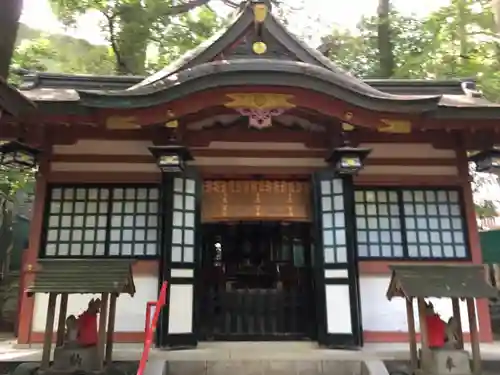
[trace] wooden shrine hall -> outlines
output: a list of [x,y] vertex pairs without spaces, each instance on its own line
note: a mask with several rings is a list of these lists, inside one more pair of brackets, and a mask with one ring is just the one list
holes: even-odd
[[[24,269],[46,259],[135,259],[132,269],[136,291],[133,302],[124,294],[117,299],[115,337],[118,342],[143,342],[146,304],[157,299],[160,284],[168,280],[168,310],[160,319],[156,344],[160,347],[195,345],[207,340],[312,340],[328,347],[360,347],[366,342],[406,342],[409,338],[405,300],[387,301],[386,289],[392,275],[388,264],[482,264],[469,176],[468,152],[490,149],[499,139],[500,106],[486,100],[472,81],[362,80],[351,75],[291,34],[273,15],[266,1],[248,1],[226,28],[184,56],[150,77],[104,77],[31,72],[23,77],[21,92],[37,105],[37,113],[18,117],[7,114],[0,119],[0,138],[17,142],[9,149],[0,149],[2,165],[38,166],[36,199]],[[32,326],[32,341],[42,341],[47,303],[45,295],[22,296],[18,342],[26,343]],[[480,341],[492,341],[487,300],[477,302]],[[73,315],[84,308],[91,295],[70,295],[66,312]],[[446,320],[454,313],[449,299],[431,299],[437,312]],[[470,339],[468,323],[463,321],[464,341]]]

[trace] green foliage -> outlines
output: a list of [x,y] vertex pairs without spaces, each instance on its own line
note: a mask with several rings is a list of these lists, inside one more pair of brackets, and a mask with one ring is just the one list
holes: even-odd
[[[364,17],[359,23],[355,32],[335,28],[331,34],[324,37],[322,48],[332,60],[345,69],[360,77],[367,78],[391,78],[430,79],[475,78],[487,98],[493,101],[500,101],[500,37],[496,34],[494,20],[489,0],[451,0],[449,5],[441,8],[422,19],[412,16],[404,16],[395,9],[389,15],[390,35],[395,64],[392,77],[380,77],[380,72],[388,69],[381,69],[379,55],[379,17]],[[474,178],[473,187],[476,197],[476,213],[481,218],[497,217],[498,202],[487,199],[487,192],[493,184],[498,186],[497,180],[489,175],[479,174],[471,171]]]
[[[209,0],[204,1],[146,0],[50,0],[53,9],[61,21],[68,26],[75,26],[79,16],[92,12],[96,12],[96,17],[102,17],[101,27],[109,42],[115,62],[115,71],[119,74],[145,75],[148,70],[173,59],[210,36],[223,25],[223,21],[203,5],[208,4]],[[152,61],[148,62],[148,50],[155,52]]]
[[[480,86],[488,98],[495,101],[500,100],[500,38],[495,33],[495,26],[489,2],[485,0],[452,0],[449,6],[444,7],[422,19],[412,16],[404,16],[393,9],[389,18],[396,70],[391,78],[442,79],[476,77]],[[329,57],[347,70],[360,77],[369,78],[379,77],[378,46],[378,17],[364,17],[359,23],[355,32],[339,29],[333,30],[331,34],[323,38],[323,44],[328,47]]]
[[[45,38],[38,38],[40,39],[28,40],[24,40],[19,44],[14,52],[11,63],[10,69],[26,69],[32,71],[38,71],[42,72],[47,71],[47,64],[56,56],[56,52],[51,45],[49,40]],[[20,83],[20,78],[13,74],[9,74],[9,83],[16,85]]]
[[475,204],[475,208],[476,214],[480,219],[484,219],[493,218],[497,216],[498,216],[497,207],[496,209],[495,203],[491,201],[486,200],[479,204]]
[[[101,74],[105,75],[114,73],[114,58],[108,47],[104,46],[95,46],[83,40],[64,35],[45,34],[21,24],[19,30],[16,48],[12,60],[11,69],[26,69],[32,71],[48,71],[60,73]],[[9,78],[11,83],[15,84],[19,83],[17,75],[11,74]]]
[[27,194],[30,195],[34,194],[35,178],[34,172],[28,171],[23,171],[8,169],[0,167],[0,193],[7,197],[11,198],[15,196],[18,191],[23,191]]
[[150,46],[157,51],[148,61],[146,67],[148,72],[152,73],[161,69],[174,61],[187,52],[198,46],[218,32],[227,22],[227,20],[221,19],[213,12],[207,8],[202,8],[195,12],[189,12],[173,18],[168,25],[161,25],[153,29],[151,38],[152,42]]

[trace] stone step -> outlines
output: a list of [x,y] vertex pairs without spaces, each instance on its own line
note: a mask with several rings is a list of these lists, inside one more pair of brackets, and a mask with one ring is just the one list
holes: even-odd
[[144,375],[255,375],[389,375],[382,361],[376,363],[372,360],[367,363],[361,360],[209,360],[187,361],[178,360],[172,361],[166,361],[158,359],[151,359],[148,363]]

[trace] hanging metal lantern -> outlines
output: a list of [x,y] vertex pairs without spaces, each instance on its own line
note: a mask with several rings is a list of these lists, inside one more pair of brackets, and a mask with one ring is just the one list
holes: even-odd
[[500,149],[493,148],[491,149],[482,151],[473,155],[469,157],[469,161],[474,162],[476,166],[476,172],[492,172],[496,169],[500,169]]
[[0,145],[0,166],[3,166],[7,168],[25,170],[32,170],[38,168],[38,158],[41,151],[18,140],[6,142]]
[[368,148],[359,148],[346,146],[342,146],[334,149],[331,154],[326,160],[329,163],[335,168],[336,172],[340,175],[356,175],[364,166],[364,159],[369,155],[372,150]]
[[186,161],[193,160],[188,148],[182,145],[178,144],[169,144],[171,145],[155,146],[149,147],[151,154],[155,157],[157,165],[163,173],[182,173],[185,169],[185,165]]

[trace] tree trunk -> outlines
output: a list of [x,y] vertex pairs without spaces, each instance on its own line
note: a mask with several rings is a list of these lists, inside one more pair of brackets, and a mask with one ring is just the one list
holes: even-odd
[[393,76],[395,68],[392,47],[390,24],[390,0],[379,0],[378,11],[378,41],[379,63],[379,73],[382,78],[389,78]]
[[0,77],[7,79],[10,64],[15,46],[18,28],[18,24],[22,9],[23,1],[21,0],[1,0],[0,11]]
[[495,30],[497,33],[500,33],[500,0],[491,0],[491,8],[494,16],[495,24],[496,27]]
[[119,27],[116,37],[117,50],[117,72],[121,75],[145,75],[146,52],[148,43],[150,37],[151,21],[148,12],[143,7],[140,0],[133,0],[126,2],[120,6],[119,13],[120,18]]
[[[491,0],[490,4],[494,18],[494,25],[492,29],[493,32],[496,33],[500,34],[500,0]],[[495,43],[495,52],[497,65],[500,65],[500,43]]]
[[466,14],[467,12],[467,5],[465,0],[460,0],[456,2],[458,19],[458,25],[457,32],[459,41],[460,51],[459,49],[460,58],[460,62],[464,65],[467,61],[468,57],[467,28],[466,30],[467,24]]

